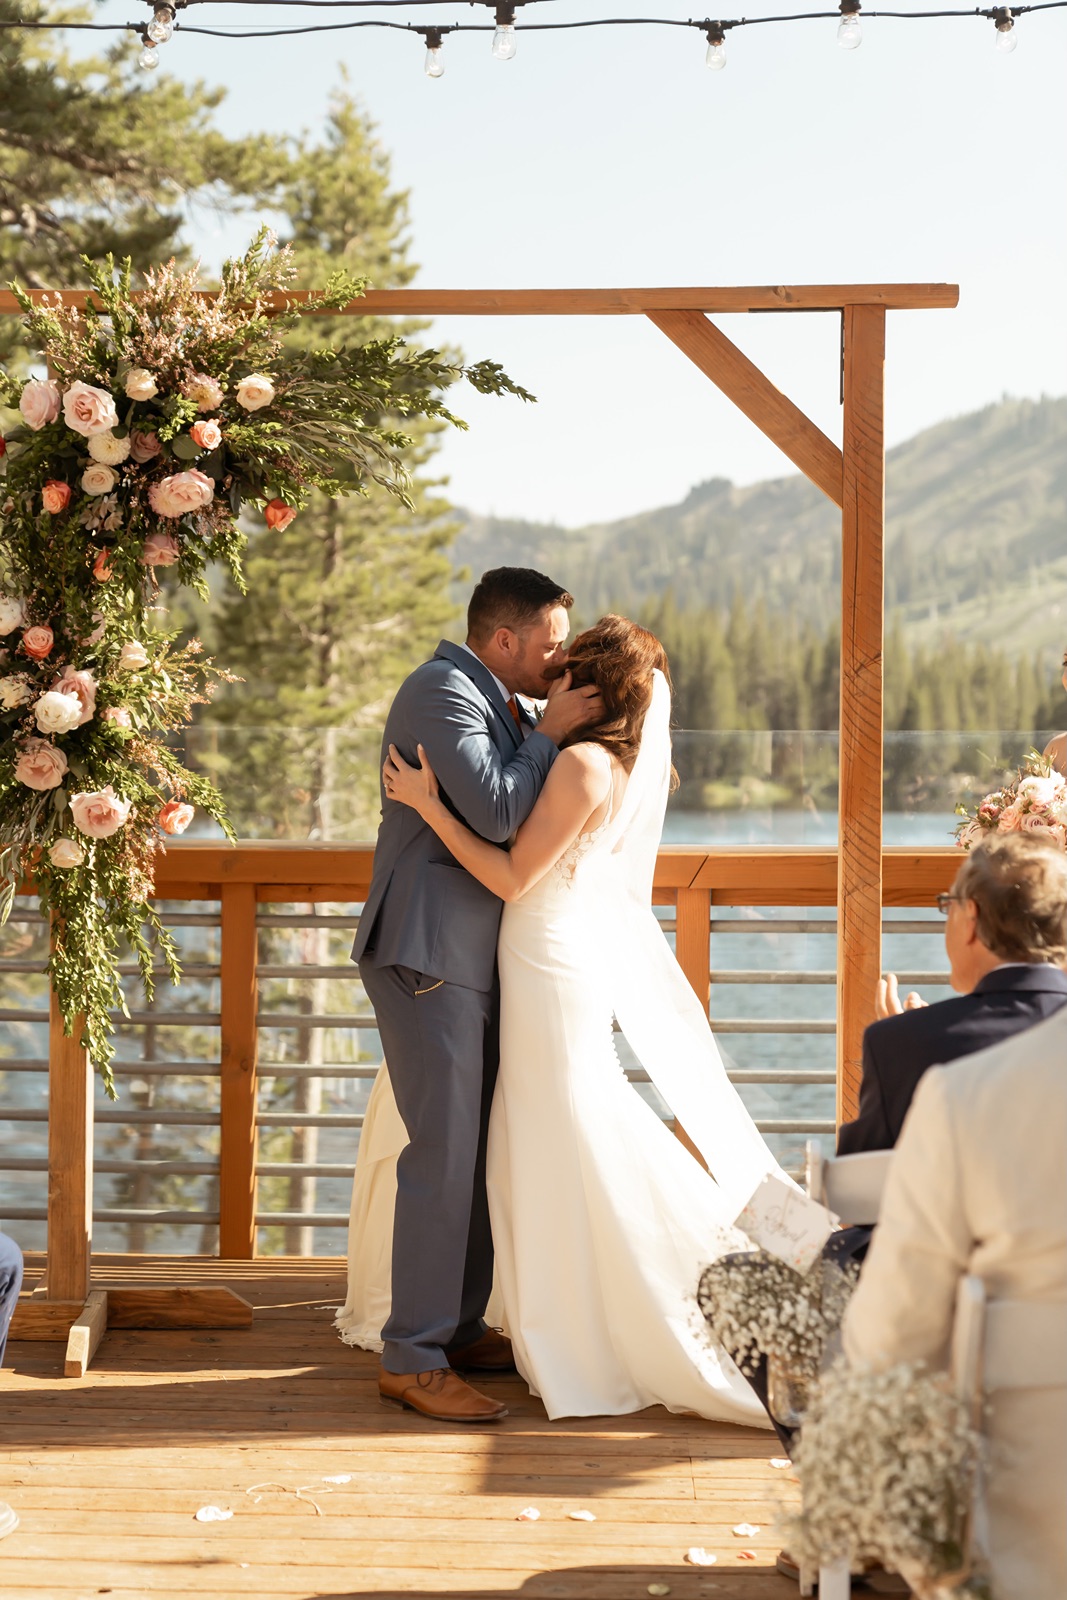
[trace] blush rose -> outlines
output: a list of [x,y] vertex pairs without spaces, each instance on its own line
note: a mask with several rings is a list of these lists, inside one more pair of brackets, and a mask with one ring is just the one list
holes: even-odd
[[238,384],[235,396],[237,403],[246,411],[255,411],[268,405],[274,400],[276,391],[269,376],[259,373],[252,373],[241,379]]
[[139,559],[142,565],[148,567],[167,567],[177,563],[180,555],[180,547],[175,537],[169,533],[156,531],[147,536]]
[[149,490],[149,500],[153,510],[161,517],[175,519],[201,510],[213,500],[214,488],[212,480],[197,469],[190,469],[163,478],[151,484]]
[[125,392],[128,398],[138,402],[146,401],[154,397],[158,392],[158,386],[154,375],[144,368],[136,367],[130,369],[127,373],[124,382]]
[[151,431],[143,431],[135,429],[130,433],[131,455],[133,461],[139,464],[143,464],[159,455],[162,447],[156,433]]
[[101,720],[115,725],[119,727],[129,729],[133,726],[132,717],[129,709],[123,706],[113,706],[104,709],[101,714]]
[[19,402],[19,410],[27,426],[34,431],[38,431],[58,418],[61,405],[61,395],[58,385],[50,380],[31,380],[24,386]]
[[72,796],[70,803],[71,816],[76,828],[87,837],[98,839],[108,838],[114,834],[126,823],[132,806],[132,802],[115,794],[113,786],[109,784],[99,791],[79,793]]
[[53,866],[62,869],[70,869],[82,864],[85,859],[85,850],[77,841],[67,837],[61,837],[54,842],[49,850],[49,858]]
[[74,431],[86,437],[108,432],[116,426],[119,420],[113,397],[107,391],[77,380],[63,394],[63,410],[66,423]]
[[14,770],[16,779],[31,789],[42,792],[59,787],[68,771],[67,759],[63,752],[47,740],[31,737],[21,742],[19,756]]
[[149,661],[148,653],[143,645],[137,640],[128,640],[122,645],[118,659],[118,666],[123,669],[130,670],[140,670],[147,666]]
[[118,475],[110,466],[94,461],[83,473],[81,479],[81,487],[85,493],[91,496],[98,496],[111,493],[118,483]]
[[77,725],[80,726],[91,720],[95,712],[97,686],[92,673],[84,669],[77,669],[68,665],[53,682],[52,689],[66,695],[75,695],[81,704],[81,715]]
[[170,800],[163,805],[158,814],[157,820],[163,831],[170,835],[181,834],[187,829],[195,814],[193,805],[176,800]]

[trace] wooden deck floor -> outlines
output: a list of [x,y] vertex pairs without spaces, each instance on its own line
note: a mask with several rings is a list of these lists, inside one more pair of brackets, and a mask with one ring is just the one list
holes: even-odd
[[[379,1405],[373,1357],[341,1346],[331,1328],[332,1310],[344,1296],[343,1262],[274,1259],[242,1264],[111,1256],[98,1262],[99,1283],[228,1282],[258,1306],[252,1330],[204,1333],[111,1332],[82,1382],[62,1378],[62,1344],[12,1343],[0,1382],[0,1497],[15,1505],[22,1526],[0,1544],[0,1590],[5,1600],[80,1600],[107,1594],[126,1600],[198,1595],[339,1599],[351,1596],[553,1597],[557,1600],[644,1600],[651,1585],[667,1585],[673,1600],[795,1600],[796,1586],[775,1574],[774,1505],[792,1489],[790,1472],[769,1465],[781,1451],[773,1435],[649,1411],[634,1417],[551,1423],[515,1377],[485,1380],[485,1389],[506,1399],[512,1415],[496,1427],[452,1429]],[[691,1545],[715,1552],[718,1564],[702,1570],[684,1563]],[[216,1525],[194,1521],[196,1509],[211,1504],[234,1513]],[[738,1538],[731,1531],[740,1522],[760,1525],[755,1535]],[[594,1511],[595,1523],[567,1520],[575,1508]],[[540,1509],[539,1522],[515,1520],[526,1505]]]

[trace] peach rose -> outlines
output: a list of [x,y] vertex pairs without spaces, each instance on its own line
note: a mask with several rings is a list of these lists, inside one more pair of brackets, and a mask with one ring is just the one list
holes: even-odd
[[112,706],[104,709],[101,713],[101,720],[115,725],[122,728],[130,729],[133,725],[131,713],[125,706]]
[[156,433],[151,431],[144,431],[135,429],[130,433],[131,455],[133,461],[142,465],[160,454],[162,447]]
[[45,624],[29,627],[23,634],[21,644],[25,654],[35,660],[44,660],[50,653],[54,644],[54,637],[53,630]]
[[111,551],[106,547],[99,550],[94,560],[92,570],[94,578],[100,582],[109,581],[113,575],[113,567],[111,561]]
[[180,555],[180,547],[175,537],[168,533],[158,531],[149,534],[145,541],[140,558],[140,563],[144,566],[152,568],[160,566],[166,567],[176,564]]
[[98,496],[111,493],[118,483],[118,475],[111,466],[94,461],[83,473],[81,479],[81,488],[87,495]]
[[211,503],[214,492],[213,481],[198,469],[191,469],[162,478],[152,483],[149,489],[149,500],[152,508],[159,516],[170,519],[177,519],[185,515],[199,511]]
[[206,412],[218,409],[222,404],[223,392],[219,382],[209,375],[202,373],[194,373],[182,386],[182,392],[185,397],[194,401],[200,411]]
[[131,440],[129,436],[120,437],[111,432],[107,432],[95,436],[89,440],[88,449],[91,460],[110,466],[115,466],[125,461],[131,454]]
[[1021,809],[1017,801],[1013,801],[1010,805],[1005,807],[1001,812],[998,821],[998,832],[1011,832],[1020,830],[1022,815]]
[[56,515],[65,510],[70,501],[72,492],[70,485],[60,480],[49,480],[42,486],[41,495],[43,509],[50,515]]
[[136,402],[144,402],[154,397],[158,392],[158,387],[154,375],[144,368],[136,367],[130,369],[125,376],[124,385],[126,396]]
[[191,439],[202,449],[212,450],[218,447],[222,440],[222,431],[217,421],[211,419],[198,421],[192,425],[189,431]]
[[268,375],[257,373],[252,373],[241,379],[238,384],[235,396],[237,403],[246,411],[254,411],[269,405],[275,397],[275,389]]
[[77,841],[67,837],[61,837],[52,844],[49,850],[49,858],[53,866],[62,869],[70,869],[83,863],[85,859],[85,850]]
[[283,500],[276,498],[268,502],[264,510],[264,515],[268,527],[276,531],[283,531],[290,525],[297,515],[296,509],[286,504]]
[[109,392],[77,380],[64,392],[63,405],[64,418],[69,428],[85,437],[89,437],[109,431],[117,425],[119,420],[114,400]]
[[172,799],[164,804],[158,813],[157,820],[163,831],[170,835],[174,835],[184,833],[193,819],[195,812],[194,807],[187,803]]
[[77,725],[80,726],[91,720],[95,712],[97,686],[91,672],[68,665],[53,682],[52,689],[64,694],[76,696],[81,705],[81,715]]
[[100,839],[112,836],[126,823],[132,806],[132,802],[115,794],[113,786],[109,784],[99,791],[76,794],[71,797],[70,806],[72,819],[78,831],[91,838]]
[[21,742],[19,759],[14,770],[16,779],[31,789],[42,792],[59,787],[68,771],[67,758],[61,750],[45,739],[30,737]]
[[58,385],[50,380],[31,380],[25,385],[19,400],[19,410],[27,426],[34,431],[38,431],[58,418],[61,404],[61,395]]

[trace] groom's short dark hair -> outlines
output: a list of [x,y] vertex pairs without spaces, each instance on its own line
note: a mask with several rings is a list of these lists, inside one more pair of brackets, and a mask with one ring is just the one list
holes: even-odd
[[569,610],[574,604],[573,595],[545,575],[532,569],[517,567],[501,567],[485,572],[471,595],[467,613],[468,637],[476,642],[485,642],[496,629],[503,627],[518,632],[536,622],[546,608],[560,606]]

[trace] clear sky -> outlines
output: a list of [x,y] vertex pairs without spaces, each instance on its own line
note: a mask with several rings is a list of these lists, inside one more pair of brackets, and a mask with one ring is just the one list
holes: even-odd
[[[1067,391],[1067,93],[1067,10],[1020,17],[1014,53],[997,52],[992,22],[977,18],[918,23],[866,17],[859,50],[840,50],[833,19],[731,31],[725,71],[706,71],[704,37],[694,30],[634,28],[529,34],[522,22],[601,16],[689,16],[670,0],[558,0],[519,12],[518,54],[510,63],[492,60],[488,33],[447,38],[445,76],[425,78],[421,40],[381,29],[242,42],[185,36],[162,48],[163,68],[228,86],[220,121],[230,131],[315,129],[342,64],[392,158],[395,183],[410,192],[413,250],[422,287],[633,286],[928,280],[960,283],[958,310],[890,315],[887,369],[888,441],[1009,394],[1036,396]],[[440,458],[454,500],[475,510],[575,524],[616,517],[682,498],[692,484],[719,475],[744,483],[791,470],[789,463],[643,318],[440,320],[436,336],[497,360],[540,397],[538,407],[457,395],[472,432],[450,438]],[[720,325],[833,437],[839,437],[836,317],[828,316],[722,317]],[[211,2],[185,11],[188,24],[249,26],[333,20],[338,12]],[[246,234],[199,214],[193,232],[208,261]],[[459,2],[420,9],[419,20],[489,20]],[[138,11],[126,0],[105,0],[100,18],[123,21]],[[759,0],[748,16],[783,10]]]

